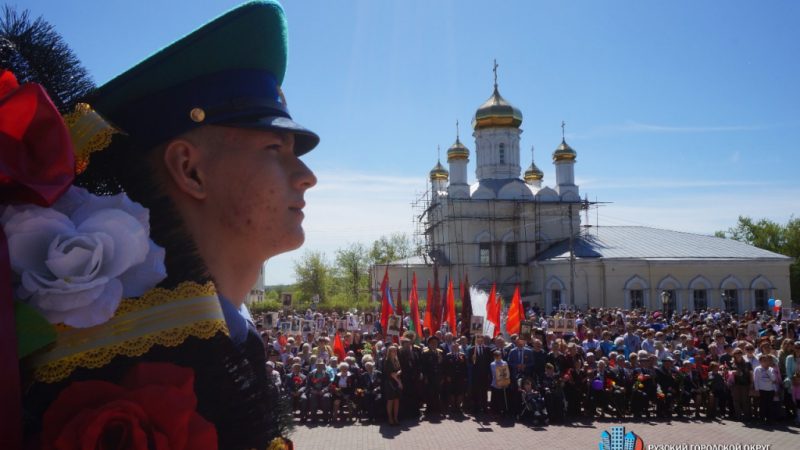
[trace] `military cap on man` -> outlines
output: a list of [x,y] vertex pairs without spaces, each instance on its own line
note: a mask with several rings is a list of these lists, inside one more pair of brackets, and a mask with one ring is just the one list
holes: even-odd
[[318,136],[292,120],[280,87],[286,71],[287,51],[287,26],[282,7],[275,0],[260,0],[247,3],[232,10],[154,54],[97,89],[88,99],[88,103],[101,115],[141,148],[151,148],[183,133],[204,125],[216,125],[290,132],[295,134],[295,151],[299,156],[313,149],[319,142]]

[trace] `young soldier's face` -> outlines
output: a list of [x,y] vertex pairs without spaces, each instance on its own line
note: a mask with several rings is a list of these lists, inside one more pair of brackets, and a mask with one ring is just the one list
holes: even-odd
[[302,226],[305,191],[316,184],[316,178],[308,168],[294,153],[294,134],[226,127],[215,127],[220,136],[212,144],[210,171],[210,182],[214,184],[213,189],[209,189],[209,199],[218,212],[216,219],[220,221],[226,243],[263,260],[280,253],[297,248],[305,241]]

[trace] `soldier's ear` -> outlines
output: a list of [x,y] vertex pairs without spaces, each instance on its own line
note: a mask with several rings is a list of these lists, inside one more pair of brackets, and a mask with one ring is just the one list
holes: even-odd
[[189,140],[181,138],[177,138],[168,143],[164,151],[163,159],[167,172],[175,187],[181,192],[197,200],[205,199],[207,195],[205,181],[205,175],[202,169],[205,155],[201,148]]

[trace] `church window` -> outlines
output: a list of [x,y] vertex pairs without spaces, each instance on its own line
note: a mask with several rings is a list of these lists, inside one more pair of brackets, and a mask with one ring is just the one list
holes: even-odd
[[703,289],[697,289],[693,291],[694,308],[696,311],[703,310],[707,309],[708,305],[707,290]]
[[676,311],[677,301],[677,295],[675,290],[673,289],[669,289],[664,291],[665,292],[666,292],[668,296],[668,300],[666,310],[670,312],[670,313]]
[[505,164],[505,147],[504,143],[500,143],[499,146],[499,160],[500,164]]
[[516,243],[505,243],[506,261],[506,265],[510,266],[514,266],[518,264],[517,245]]
[[644,298],[642,289],[631,289],[630,292],[630,305],[631,309],[644,308]]
[[556,309],[561,303],[561,290],[557,289],[553,289],[551,292],[551,304],[553,309]]
[[491,265],[491,245],[488,243],[480,243],[479,246],[479,261],[480,265]]
[[738,291],[735,289],[725,289],[723,292],[723,306],[726,312],[733,313],[738,312]]
[[767,290],[763,289],[754,289],[755,301],[755,306],[756,310],[760,312],[768,309]]

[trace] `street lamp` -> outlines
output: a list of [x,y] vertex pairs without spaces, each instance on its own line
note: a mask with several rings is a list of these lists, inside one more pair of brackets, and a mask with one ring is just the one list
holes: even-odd
[[721,294],[722,305],[722,309],[726,312],[728,311],[727,296],[725,292],[723,291]]
[[671,295],[669,291],[664,290],[661,292],[662,308],[667,318],[669,317],[669,303]]

